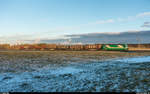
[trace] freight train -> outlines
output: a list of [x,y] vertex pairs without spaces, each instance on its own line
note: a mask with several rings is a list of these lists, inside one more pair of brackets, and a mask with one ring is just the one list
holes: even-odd
[[37,44],[35,45],[21,45],[19,46],[19,50],[50,50],[48,51],[53,50],[63,50],[78,51],[85,51],[83,50],[87,51],[85,50],[89,51],[104,50],[109,50],[113,51],[114,50],[123,51],[127,51],[128,49],[128,45],[124,44],[92,44],[78,45],[69,45],[55,44]]

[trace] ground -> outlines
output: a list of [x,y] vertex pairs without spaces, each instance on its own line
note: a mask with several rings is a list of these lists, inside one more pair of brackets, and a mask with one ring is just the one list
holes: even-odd
[[146,92],[150,91],[150,68],[149,70],[150,64],[150,52],[129,52],[97,51],[16,51],[18,52],[12,51],[1,51],[0,54],[0,92],[22,92],[33,91],[37,92],[66,91],[89,91],[96,92],[94,91],[109,92],[113,91],[120,92],[128,92],[132,91],[139,92]]

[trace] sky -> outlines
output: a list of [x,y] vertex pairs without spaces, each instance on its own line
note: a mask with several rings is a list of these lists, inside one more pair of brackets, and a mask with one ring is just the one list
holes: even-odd
[[133,31],[150,30],[150,0],[0,0],[0,43],[14,43],[18,41],[22,42],[26,40],[36,40],[37,42],[42,39],[55,39],[59,38],[64,37],[64,35],[80,34],[93,33],[99,33],[103,32],[107,33],[118,32]]

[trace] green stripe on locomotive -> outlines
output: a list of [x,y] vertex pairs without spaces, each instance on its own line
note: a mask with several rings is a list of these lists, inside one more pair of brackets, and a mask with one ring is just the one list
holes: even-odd
[[103,45],[102,46],[102,50],[107,50],[116,51],[114,50],[118,51],[116,50],[121,51],[127,51],[128,49],[128,45],[126,44],[105,44]]

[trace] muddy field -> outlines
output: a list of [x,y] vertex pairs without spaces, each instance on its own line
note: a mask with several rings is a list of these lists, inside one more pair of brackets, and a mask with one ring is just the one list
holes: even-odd
[[[11,92],[22,91],[24,92],[29,91],[34,91],[38,92],[43,91],[43,92],[58,91],[103,91],[130,91],[143,92],[150,91],[150,69],[149,71],[150,63],[150,52],[125,52],[103,51],[1,51],[0,54],[0,92],[8,92],[13,91]],[[132,57],[138,57],[136,58],[130,58]]]

